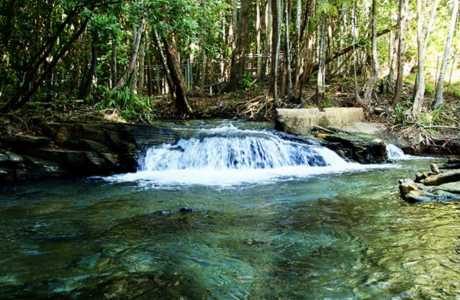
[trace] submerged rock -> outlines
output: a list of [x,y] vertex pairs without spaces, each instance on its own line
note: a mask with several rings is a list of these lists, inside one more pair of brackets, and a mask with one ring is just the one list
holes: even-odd
[[399,188],[401,196],[404,200],[413,203],[443,201],[460,201],[460,169],[441,173],[437,165],[431,165],[432,172],[417,173],[415,181],[410,179],[399,180]]

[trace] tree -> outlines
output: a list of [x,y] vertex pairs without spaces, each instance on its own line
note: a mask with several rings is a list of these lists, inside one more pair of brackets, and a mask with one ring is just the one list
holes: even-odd
[[415,89],[415,96],[413,105],[412,110],[412,115],[415,119],[419,115],[422,110],[425,92],[425,77],[424,73],[425,63],[425,45],[424,22],[424,11],[423,13],[424,5],[424,0],[417,0],[416,7],[417,29],[417,58],[418,62],[417,67],[417,81]]
[[441,107],[444,103],[443,90],[444,86],[445,76],[447,72],[449,61],[450,54],[452,46],[453,37],[455,29],[457,22],[459,7],[459,0],[452,0],[452,12],[451,19],[445,45],[444,53],[443,55],[441,69],[437,81],[435,99],[433,106],[435,108]]
[[372,97],[372,93],[374,92],[375,86],[378,80],[379,74],[378,52],[377,43],[377,30],[376,26],[377,20],[376,22],[377,14],[377,5],[376,0],[372,0],[371,11],[371,19],[370,23],[371,31],[371,74],[366,85],[365,89],[364,98],[368,105]]
[[318,23],[318,61],[319,61],[318,65],[317,86],[316,97],[317,105],[324,101],[326,89],[326,19],[323,12],[320,16]]
[[246,1],[242,0],[241,3],[241,12],[238,24],[238,34],[236,38],[236,48],[234,52],[233,51],[230,79],[230,87],[232,90],[240,88],[241,86],[246,64],[246,58],[248,46],[249,30],[249,7],[250,1]]
[[402,88],[403,86],[403,57],[405,49],[405,39],[406,17],[408,0],[399,0],[398,23],[398,27],[397,40],[398,38],[397,47],[397,77],[395,87],[395,91],[393,99],[393,104],[400,102]]
[[121,88],[126,84],[130,84],[132,81],[136,71],[137,71],[137,67],[139,52],[140,47],[143,35],[145,30],[146,22],[144,15],[142,15],[140,19],[140,23],[135,31],[133,43],[132,51],[128,66],[124,74],[118,81],[115,88]]
[[275,100],[279,99],[278,98],[278,87],[279,71],[280,49],[281,24],[281,0],[271,0],[272,20],[273,31],[272,40],[272,45],[271,62],[272,60],[271,69],[272,82],[271,85],[271,92]]

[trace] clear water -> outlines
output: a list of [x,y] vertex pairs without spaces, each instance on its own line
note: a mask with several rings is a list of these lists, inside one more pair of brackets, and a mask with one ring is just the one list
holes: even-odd
[[340,173],[309,176],[273,177],[269,180],[220,186],[214,185],[149,181],[117,181],[91,180],[53,181],[4,188],[0,195],[0,299],[294,299],[456,299],[460,293],[460,203],[409,205],[399,199],[397,185],[398,178],[412,177],[415,171],[428,168],[430,161],[399,161],[399,168],[351,170]]

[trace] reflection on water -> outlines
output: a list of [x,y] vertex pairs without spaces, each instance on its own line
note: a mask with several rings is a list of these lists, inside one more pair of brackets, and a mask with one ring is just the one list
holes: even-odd
[[429,162],[402,162],[403,168],[300,179],[262,185],[247,185],[229,188],[186,186],[151,189],[131,183],[110,184],[91,181],[64,181],[25,185],[0,194],[0,299],[88,299],[179,299],[246,299],[375,299],[454,298],[460,294],[460,204],[407,205],[398,198],[396,184],[400,177],[412,176],[415,170],[427,168]]

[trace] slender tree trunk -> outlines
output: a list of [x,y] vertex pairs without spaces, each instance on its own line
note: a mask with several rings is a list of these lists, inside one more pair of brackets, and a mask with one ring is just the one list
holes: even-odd
[[155,45],[158,50],[158,54],[159,54],[162,66],[164,70],[167,83],[169,87],[169,91],[172,99],[175,97],[174,92],[174,84],[172,78],[171,73],[169,69],[166,55],[164,49],[165,47],[162,43],[161,39],[156,28],[155,27],[153,31],[154,35],[154,39]]
[[444,86],[445,76],[447,72],[452,44],[455,29],[457,22],[459,6],[459,0],[452,0],[452,12],[450,24],[449,29],[442,60],[442,64],[437,81],[436,92],[435,97],[434,108],[440,108],[444,103],[443,92]]
[[200,89],[202,94],[204,95],[205,93],[206,75],[207,65],[207,56],[205,52],[203,50],[202,61],[201,71],[200,85]]
[[377,32],[376,28],[377,8],[377,0],[372,0],[371,17],[371,35],[372,43],[371,52],[371,75],[366,85],[364,97],[366,104],[370,104],[374,90],[379,77],[378,51],[377,44]]
[[[314,11],[314,0],[306,0],[305,5],[305,10],[304,17],[301,22],[296,43],[296,49],[294,63],[295,67],[294,78],[294,97],[299,100],[301,99],[302,95],[303,88],[305,81],[309,78],[311,71],[311,62],[307,66],[307,62],[311,60],[311,35],[309,34],[305,37],[306,28],[307,28]],[[298,5],[302,1],[298,0]]]
[[266,68],[265,73],[268,74],[270,73],[272,64],[271,59],[273,47],[272,43],[273,39],[273,25],[272,0],[267,0],[265,15],[266,21],[266,50],[265,54],[266,58],[265,60]]
[[403,58],[405,50],[405,37],[406,19],[406,15],[408,0],[399,0],[398,25],[398,31],[397,36],[398,40],[397,47],[397,77],[395,87],[395,91],[393,99],[393,104],[399,103],[401,98],[401,92],[402,92],[404,72],[403,67],[404,65]]
[[285,61],[286,65],[287,81],[287,93],[288,99],[292,99],[292,81],[291,56],[291,52],[290,45],[291,47],[290,38],[290,17],[289,19],[290,13],[290,0],[286,0],[285,3],[285,27],[286,31],[285,38]]
[[80,85],[79,92],[79,99],[85,99],[89,94],[94,77],[95,77],[97,61],[97,34],[93,34],[92,36],[91,49],[91,62],[89,67]]
[[183,115],[189,114],[193,113],[193,112],[188,102],[185,81],[182,73],[177,51],[176,44],[174,38],[172,38],[170,44],[163,38],[163,43],[165,50],[167,65],[171,75],[172,82],[174,86],[176,99],[176,110],[178,114]]
[[117,46],[117,42],[115,36],[112,36],[112,43],[111,67],[111,87],[114,88],[118,80],[118,71]]
[[318,41],[317,39],[318,47],[318,55],[317,53],[319,64],[317,79],[317,83],[316,100],[318,105],[323,102],[325,97],[326,87],[326,50],[326,22],[324,14],[322,13],[319,20],[318,25]]
[[[431,7],[430,19],[428,24],[425,29],[425,22],[424,20],[425,16],[423,15],[423,38],[424,42],[423,47],[424,51],[426,51],[428,44],[430,40],[429,38],[433,28],[436,18],[438,5],[440,0],[434,0]],[[416,96],[417,89],[419,77],[418,78],[419,73],[417,73],[413,92],[414,90],[413,98],[417,97]],[[424,9],[426,5],[426,1],[423,1],[422,5],[423,9]],[[421,14],[424,14],[423,10]]]
[[424,15],[423,11],[424,7],[424,0],[417,0],[417,13],[416,11],[417,19],[417,28],[418,64],[417,77],[418,79],[415,91],[415,96],[413,105],[412,110],[412,116],[416,119],[421,112],[423,105],[425,93],[425,79],[424,75],[425,55],[425,48],[424,21]]
[[143,41],[141,45],[139,61],[139,66],[137,88],[138,92],[142,93],[144,91],[145,79],[145,57],[146,53],[145,48],[147,43],[146,39],[147,35],[145,35]]
[[128,83],[132,81],[135,70],[136,72],[137,65],[140,46],[142,39],[143,33],[145,29],[146,21],[144,17],[142,17],[140,24],[137,29],[135,35],[134,39],[132,52],[128,66],[127,70],[124,74],[119,80],[116,85],[116,88],[120,88],[124,86]]
[[352,33],[353,43],[352,48],[354,61],[353,68],[354,81],[355,89],[354,88],[355,93],[355,97],[358,103],[362,103],[362,100],[360,94],[360,90],[358,82],[357,76],[358,58],[356,48],[358,36],[357,27],[356,5],[356,1],[353,1],[352,12]]
[[262,57],[261,30],[261,5],[260,0],[256,0],[256,45],[257,65],[257,78],[261,78],[262,68]]
[[271,71],[272,79],[271,92],[275,100],[279,99],[278,98],[278,85],[279,69],[280,47],[281,22],[281,0],[272,0],[271,10],[272,8],[272,23],[273,27],[272,42],[272,56]]
[[237,89],[241,87],[242,81],[244,75],[246,63],[246,57],[248,46],[249,24],[249,1],[241,1],[241,16],[239,22],[238,22],[240,30],[239,33],[240,33],[237,37],[236,48],[232,56],[232,61],[230,79],[230,89],[233,90]]
[[[302,0],[296,0],[296,33],[297,41],[300,41],[301,31],[301,27],[302,9]],[[308,1],[310,0],[305,0]]]

